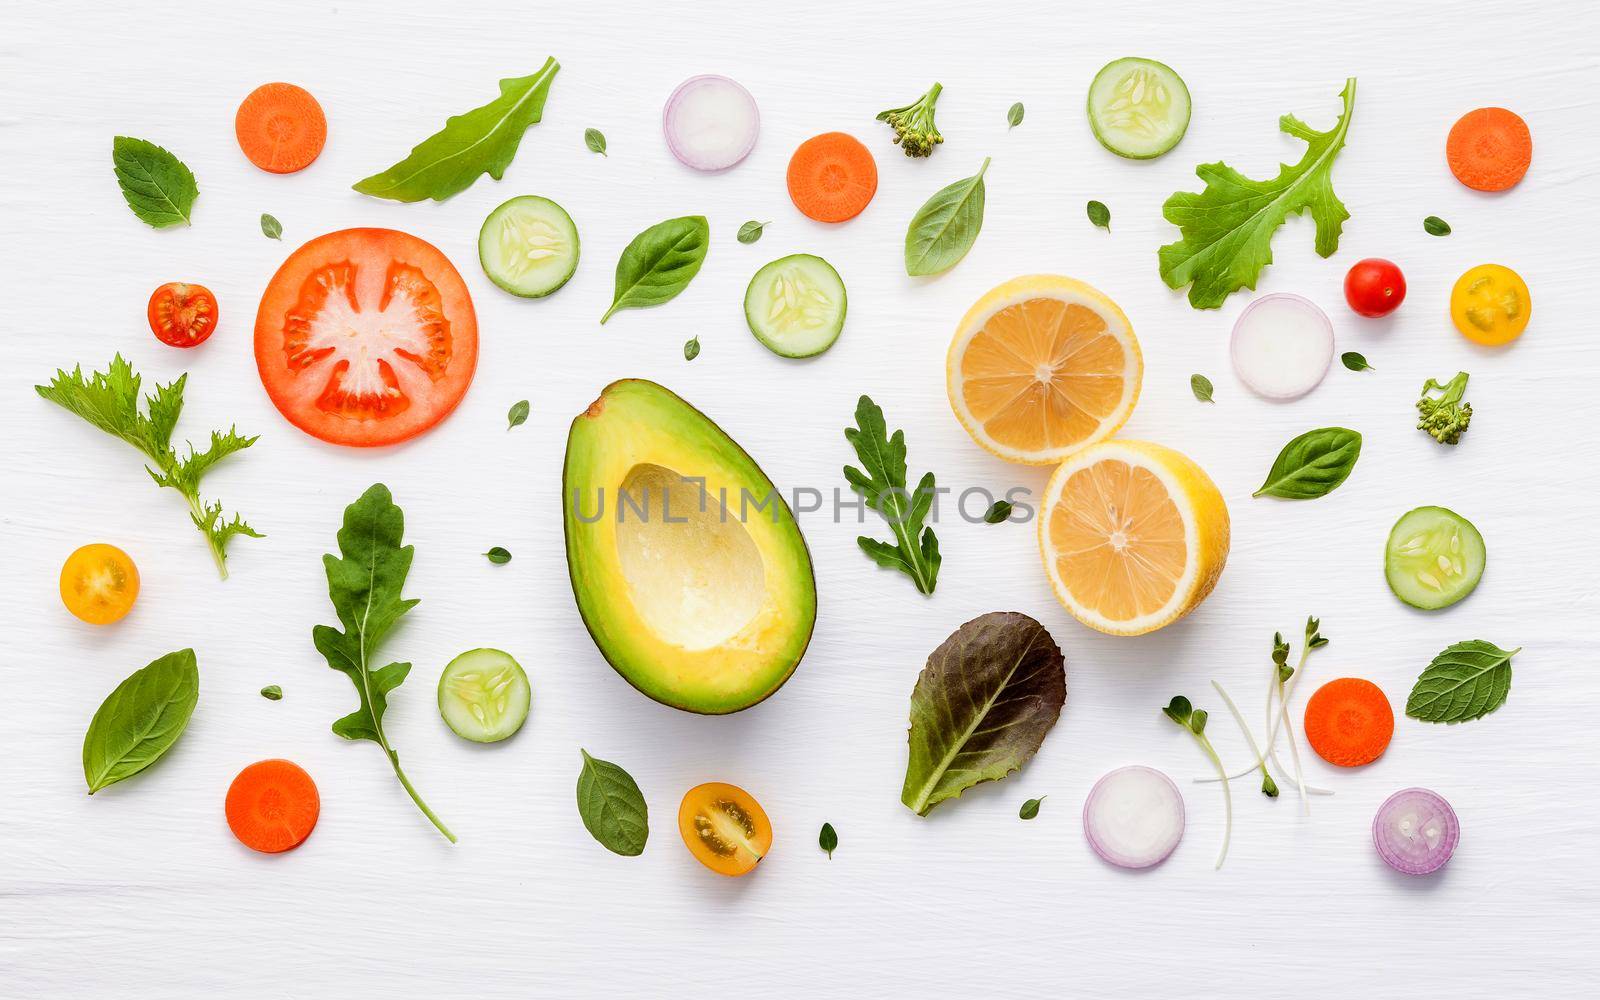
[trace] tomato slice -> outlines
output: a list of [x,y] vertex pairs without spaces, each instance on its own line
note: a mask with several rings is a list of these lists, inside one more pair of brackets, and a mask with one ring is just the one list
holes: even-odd
[[731,877],[740,876],[754,869],[770,849],[772,842],[772,826],[761,806],[749,793],[734,785],[718,782],[700,784],[687,792],[680,806],[678,821],[681,836],[693,856],[712,871]]
[[76,617],[91,624],[102,625],[114,622],[128,614],[137,599],[140,587],[139,573],[131,558],[121,549],[105,543],[96,543],[83,546],[73,552],[63,564],[59,581],[60,596],[67,609]]
[[179,282],[171,282],[158,287],[150,298],[147,308],[147,318],[153,333],[162,342],[171,346],[183,348],[194,347],[206,340],[216,328],[219,316],[217,301],[212,293],[204,286]]
[[426,432],[456,408],[473,379],[477,358],[477,323],[469,292],[457,270],[438,249],[417,237],[395,230],[363,228],[339,231],[315,238],[294,252],[273,277],[262,298],[256,319],[255,352],[260,377],[272,402],[291,423],[324,442],[359,447],[390,445]]

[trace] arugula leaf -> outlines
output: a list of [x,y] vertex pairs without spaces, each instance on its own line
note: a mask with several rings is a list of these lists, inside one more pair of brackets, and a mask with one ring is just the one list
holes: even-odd
[[391,748],[382,726],[388,695],[406,679],[412,664],[397,662],[375,668],[370,658],[397,621],[419,601],[400,597],[415,552],[412,546],[402,546],[404,516],[384,484],[375,484],[345,510],[342,526],[336,537],[341,556],[323,555],[330,597],[344,631],[327,625],[313,626],[313,643],[332,668],[348,676],[356,688],[360,703],[358,709],[332,723],[333,733],[347,740],[369,740],[381,746],[402,786],[423,813],[452,844],[457,839],[422,800],[401,769],[398,754]]
[[1182,239],[1159,249],[1160,274],[1168,286],[1178,290],[1189,284],[1188,300],[1194,308],[1219,308],[1228,295],[1245,286],[1254,290],[1262,268],[1272,261],[1271,238],[1289,215],[1309,211],[1316,225],[1315,251],[1325,258],[1335,253],[1348,211],[1333,191],[1330,168],[1345,142],[1352,116],[1357,81],[1350,77],[1342,90],[1343,111],[1332,130],[1318,132],[1291,114],[1280,117],[1280,130],[1307,143],[1306,153],[1294,167],[1283,163],[1275,179],[1254,181],[1221,162],[1199,165],[1195,172],[1207,185],[1203,193],[1176,192],[1163,205],[1163,216],[1181,229]]
[[37,394],[82,417],[94,426],[135,446],[152,462],[146,469],[158,486],[173,488],[183,495],[189,505],[191,520],[205,537],[221,577],[226,579],[226,544],[235,535],[263,538],[237,514],[229,521],[220,502],[205,502],[198,496],[202,476],[223,459],[256,443],[257,436],[243,437],[232,427],[226,432],[212,431],[209,448],[199,453],[190,443],[187,456],[180,457],[172,446],[171,438],[182,409],[186,375],[144,397],[146,414],[140,407],[141,378],[118,353],[105,372],[93,372],[87,379],[78,366],[70,373],[59,369],[50,385],[35,385]]
[[198,698],[199,678],[194,650],[184,649],[161,657],[127,677],[100,705],[86,733],[82,751],[82,765],[90,794],[135,774],[154,763],[177,741],[187,726]]
[[648,806],[637,784],[625,769],[613,763],[595,758],[580,748],[584,760],[576,790],[580,817],[585,827],[600,844],[614,853],[624,856],[637,856],[643,853],[648,837]]
[[1478,719],[1498,709],[1506,701],[1511,681],[1511,660],[1522,648],[1506,651],[1485,640],[1472,640],[1451,645],[1437,655],[1419,677],[1407,700],[1406,715],[1424,722],[1451,724]]
[[118,135],[113,142],[113,161],[115,174],[125,201],[137,217],[154,228],[164,228],[181,223],[191,225],[191,209],[198,196],[197,182],[191,170],[168,150],[145,140]]
[[910,576],[920,593],[933,594],[941,559],[934,530],[922,526],[934,500],[934,473],[925,473],[914,492],[906,489],[906,449],[903,429],[888,435],[883,411],[865,394],[858,401],[855,417],[858,426],[844,430],[866,472],[851,466],[844,467],[844,475],[854,491],[887,520],[898,542],[894,546],[865,536],[857,537],[859,547],[881,567],[897,569]]
[[500,97],[484,105],[448,119],[442,129],[415,146],[407,157],[386,170],[353,184],[359,193],[402,202],[428,200],[443,201],[471,186],[483,172],[500,181],[513,159],[526,130],[541,120],[543,108],[559,65],[554,58],[548,58],[542,68],[530,76],[500,80]]

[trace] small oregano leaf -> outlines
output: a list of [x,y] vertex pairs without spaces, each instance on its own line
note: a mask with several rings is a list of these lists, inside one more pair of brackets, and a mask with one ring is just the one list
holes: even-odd
[[819,847],[831,858],[833,852],[838,846],[838,836],[831,823],[825,822],[821,828],[819,836]]
[[281,700],[283,695],[281,687],[277,685],[269,685],[260,689],[260,695],[267,700],[276,701]]
[[1104,203],[1097,200],[1089,200],[1086,206],[1087,215],[1092,224],[1109,232],[1110,228],[1110,210]]
[[591,151],[603,156],[607,155],[607,143],[604,134],[595,128],[586,128],[584,135],[585,145]]
[[685,343],[683,349],[683,353],[685,361],[692,361],[700,354],[701,346],[696,336]]
[[1013,128],[1022,123],[1024,116],[1024,104],[1020,101],[1013,104],[1008,111],[1007,115],[1008,127]]
[[1214,388],[1212,382],[1205,376],[1199,373],[1191,375],[1190,382],[1191,389],[1197,400],[1207,402],[1214,402],[1213,395]]
[[1003,500],[997,500],[986,512],[983,519],[985,523],[996,524],[1008,520],[1013,510],[1013,503]]
[[492,564],[499,565],[503,565],[511,561],[512,557],[511,553],[506,549],[496,545],[483,554]]
[[771,223],[752,220],[746,222],[739,228],[737,238],[741,244],[752,244],[760,239],[764,232],[764,227]]
[[283,228],[280,222],[273,215],[263,213],[260,218],[260,227],[263,234],[268,238],[276,240],[281,240]]
[[1346,368],[1352,371],[1374,370],[1361,353],[1353,352],[1344,352],[1341,356],[1341,361]]
[[1048,796],[1040,796],[1042,797],[1029,799],[1024,802],[1019,810],[1019,818],[1023,820],[1031,820],[1037,817],[1042,801]]
[[1452,230],[1449,224],[1437,216],[1427,216],[1423,223],[1425,231],[1429,234],[1438,237],[1451,235]]
[[525,399],[512,404],[508,412],[508,431],[523,424],[528,418],[530,411],[530,401]]

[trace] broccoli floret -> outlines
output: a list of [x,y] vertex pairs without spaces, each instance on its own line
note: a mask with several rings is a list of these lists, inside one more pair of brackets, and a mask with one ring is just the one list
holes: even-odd
[[935,106],[943,86],[937,82],[913,105],[887,110],[877,115],[877,120],[884,121],[891,125],[896,134],[893,141],[901,146],[907,156],[924,157],[930,155],[934,147],[945,140],[935,125]]
[[[1460,371],[1448,384],[1441,384],[1430,377],[1424,385],[1421,396],[1416,405],[1421,418],[1417,425],[1418,429],[1424,430],[1441,443],[1455,446],[1468,428],[1472,414],[1471,404],[1461,401],[1470,375]],[[1439,392],[1439,396],[1430,396],[1429,392]]]

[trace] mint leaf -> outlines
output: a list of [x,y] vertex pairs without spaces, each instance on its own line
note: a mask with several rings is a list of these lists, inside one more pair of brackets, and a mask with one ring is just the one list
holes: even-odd
[[125,201],[136,216],[152,227],[163,228],[181,223],[190,225],[192,206],[198,195],[197,181],[190,169],[168,150],[145,140],[117,135],[113,142],[113,161],[115,174]]
[[1506,651],[1485,640],[1472,640],[1451,645],[1437,655],[1419,677],[1407,701],[1406,715],[1424,722],[1451,724],[1478,719],[1498,709],[1506,701],[1511,681],[1511,660],[1522,648]]

